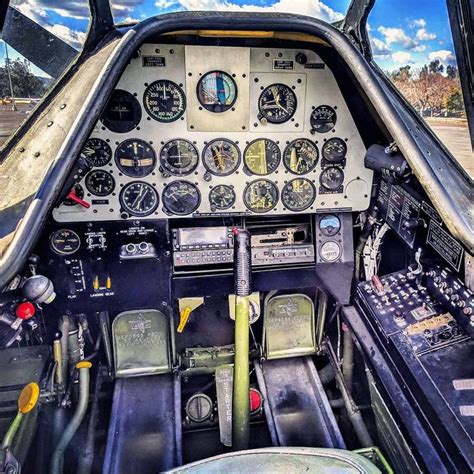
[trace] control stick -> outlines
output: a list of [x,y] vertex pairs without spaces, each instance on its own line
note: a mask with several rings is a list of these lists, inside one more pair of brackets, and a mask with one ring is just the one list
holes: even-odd
[[235,450],[247,449],[249,440],[249,323],[250,305],[249,298],[251,291],[251,267],[250,236],[247,230],[233,229],[235,250],[234,267],[235,289],[235,353],[233,399],[233,410],[232,445]]

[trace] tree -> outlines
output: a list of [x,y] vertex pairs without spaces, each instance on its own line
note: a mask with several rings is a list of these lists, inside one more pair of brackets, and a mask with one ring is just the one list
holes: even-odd
[[430,73],[441,73],[444,71],[444,67],[441,63],[439,59],[435,59],[435,60],[430,62],[428,68]]
[[446,108],[451,112],[458,112],[464,110],[464,106],[463,97],[459,88],[453,87],[449,95],[447,96],[445,104]]
[[[37,98],[42,96],[46,87],[45,83],[38,77],[33,74],[30,69],[30,63],[25,60],[15,59],[17,60],[10,60],[10,71],[13,88],[13,93],[15,97],[28,97]],[[10,96],[11,94],[6,65],[5,67],[0,67],[0,97]]]
[[456,79],[458,76],[458,70],[456,66],[448,65],[446,69],[446,73],[449,79]]

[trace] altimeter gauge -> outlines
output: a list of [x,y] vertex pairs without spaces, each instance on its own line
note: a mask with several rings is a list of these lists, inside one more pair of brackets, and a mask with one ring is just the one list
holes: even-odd
[[258,106],[260,120],[265,120],[270,123],[279,124],[286,122],[294,115],[297,105],[296,95],[290,87],[284,84],[278,83],[269,86],[264,89],[259,97]]
[[319,154],[317,146],[314,143],[307,139],[297,139],[288,144],[284,151],[283,158],[283,162],[287,170],[294,174],[302,175],[314,170],[318,162]]
[[279,194],[277,186],[272,182],[264,179],[260,179],[252,182],[247,185],[244,191],[244,202],[247,208],[253,212],[258,213],[264,213],[270,211],[278,204]]
[[266,175],[272,173],[277,169],[281,159],[281,153],[279,147],[273,140],[265,139],[258,139],[251,142],[244,151],[244,163],[246,167],[252,174],[259,175]]
[[226,139],[216,139],[207,144],[203,151],[203,162],[206,169],[211,173],[218,176],[226,176],[232,174],[238,167],[240,163],[240,151],[235,143]]
[[133,216],[144,217],[153,213],[157,208],[159,204],[159,198],[157,193],[153,186],[145,182],[135,181],[125,185],[120,194],[120,202],[122,210]]
[[168,123],[178,120],[184,114],[186,107],[186,98],[184,92],[178,84],[168,80],[158,80],[147,86],[143,96],[143,101],[145,109],[150,116],[159,122]]
[[282,191],[281,199],[285,207],[290,210],[296,212],[305,210],[312,205],[316,197],[316,190],[312,182],[303,178],[296,178],[286,184]]

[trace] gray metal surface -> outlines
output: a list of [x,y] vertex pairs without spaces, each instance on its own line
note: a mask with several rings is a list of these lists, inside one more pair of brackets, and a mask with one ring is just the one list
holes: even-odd
[[260,388],[266,398],[264,407],[267,420],[274,443],[281,446],[298,446],[336,448],[345,448],[345,445],[312,359],[307,357],[267,361],[262,363],[261,367],[256,364],[255,369]]
[[[145,44],[140,48],[140,57],[131,60],[116,87],[134,94],[142,106],[142,118],[137,128],[127,133],[115,133],[102,126],[102,122],[97,122],[91,137],[108,140],[114,154],[121,141],[134,138],[149,142],[157,157],[157,163],[153,172],[142,178],[123,176],[113,160],[101,169],[111,172],[116,184],[114,193],[106,197],[107,203],[93,205],[88,209],[78,206],[61,206],[53,211],[54,220],[60,222],[120,220],[119,193],[124,185],[137,180],[146,182],[154,186],[160,197],[160,204],[155,212],[146,218],[174,218],[183,216],[170,216],[163,211],[162,192],[165,185],[180,179],[195,183],[201,193],[201,203],[196,212],[186,217],[194,217],[214,215],[252,214],[245,206],[243,198],[244,189],[249,182],[263,178],[274,182],[278,187],[280,198],[275,208],[266,214],[276,215],[299,214],[286,208],[281,202],[281,192],[285,184],[298,176],[287,171],[281,158],[278,169],[266,176],[248,175],[244,172],[243,156],[247,144],[256,139],[267,138],[276,142],[282,155],[287,144],[297,138],[305,138],[315,142],[319,152],[319,160],[315,169],[300,177],[310,179],[315,186],[317,195],[313,205],[302,212],[326,211],[330,209],[363,210],[368,208],[373,172],[364,167],[363,161],[366,150],[333,74],[316,53],[308,50],[265,48],[206,47],[175,45]],[[159,79],[166,79],[181,85],[186,94],[187,102],[186,112],[181,119],[170,123],[161,123],[149,117],[143,106],[143,95],[147,85]],[[221,113],[212,113],[201,109],[196,94],[196,86],[201,74],[212,70],[220,70],[235,74],[238,93],[234,109]],[[257,118],[259,97],[263,88],[274,83],[282,83],[294,88],[298,106],[293,119],[283,124],[260,124]],[[347,139],[347,156],[344,170],[345,178],[342,193],[319,193],[322,164],[322,146],[325,140],[334,137]],[[159,170],[159,156],[164,143],[177,138],[190,140],[199,152],[199,163],[195,171],[182,177],[163,175]],[[201,156],[206,143],[219,138],[225,138],[235,142],[241,153],[240,164],[235,172],[227,176],[212,176],[209,182],[204,177],[206,170]],[[329,105],[337,111],[337,121],[333,132],[311,134],[310,116],[313,108],[320,105]],[[211,210],[209,199],[210,188],[221,184],[234,186],[236,204],[226,211]],[[143,67],[143,56],[164,57],[165,67]],[[319,68],[308,68],[296,62],[296,55],[301,52],[305,53],[309,62]],[[293,61],[293,68],[288,70],[274,69],[274,60]],[[96,197],[88,193],[82,179],[81,184],[86,191],[85,200],[89,202]]]
[[116,379],[103,472],[105,474],[134,474],[157,473],[181,464],[181,433],[180,390],[175,386],[180,384],[179,379],[170,374],[163,374],[154,376],[129,379]]

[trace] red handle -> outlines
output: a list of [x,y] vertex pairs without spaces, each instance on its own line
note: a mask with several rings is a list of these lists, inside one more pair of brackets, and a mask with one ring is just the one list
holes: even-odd
[[73,201],[83,207],[87,209],[90,208],[90,203],[87,202],[83,200],[76,195],[74,190],[71,190],[67,196],[67,199],[69,199]]

